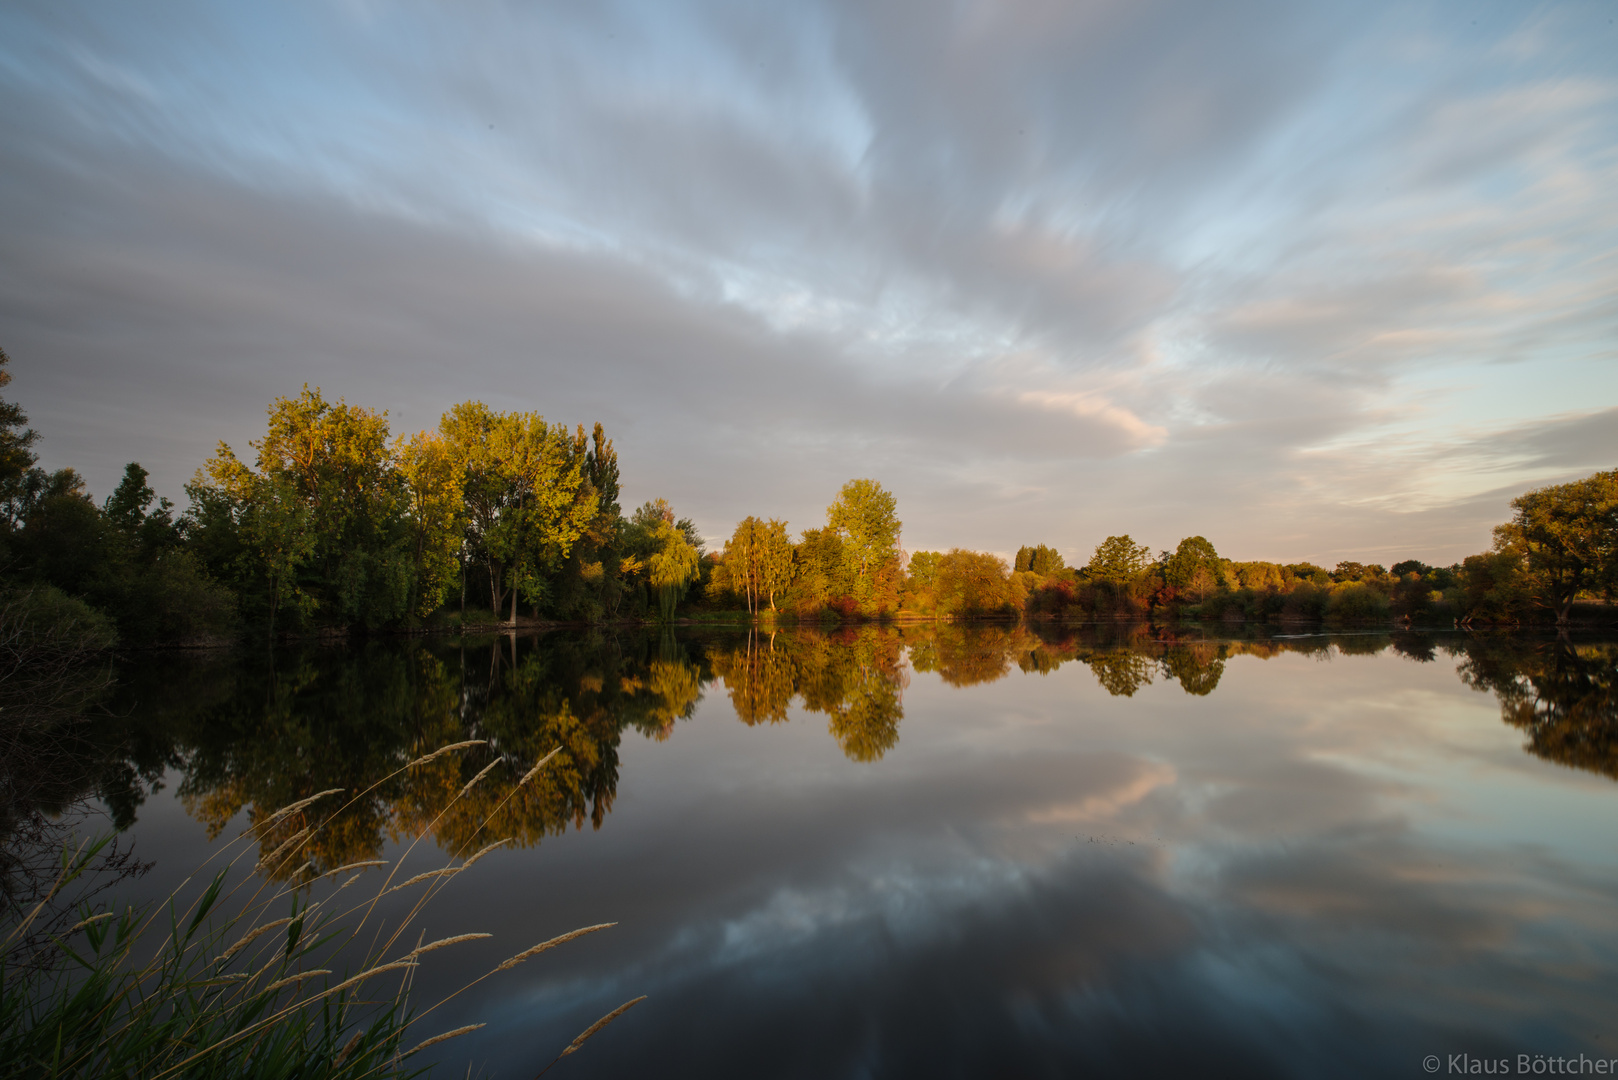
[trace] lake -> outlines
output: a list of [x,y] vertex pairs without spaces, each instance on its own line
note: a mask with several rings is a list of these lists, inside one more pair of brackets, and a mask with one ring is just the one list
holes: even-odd
[[[437,1047],[443,1076],[531,1077],[592,1021],[626,999],[647,997],[546,1076],[862,1077],[1451,1075],[1485,1063],[1534,1066],[1539,1054],[1618,1062],[1618,644],[1602,638],[1372,633],[1233,637],[1141,627],[908,626],[822,632],[633,632],[393,641],[258,654],[143,656],[120,671],[116,751],[98,766],[106,805],[156,867],[131,895],[160,896],[257,816],[325,788],[359,791],[426,751],[469,737],[490,742],[415,768],[376,789],[314,843],[305,877],[360,859],[400,860],[410,838],[425,832],[403,872],[433,869],[503,836],[514,840],[441,888],[423,918],[426,940],[475,930],[495,936],[424,957],[415,997],[424,1006],[530,945],[581,925],[617,923],[486,980],[422,1021],[421,1035],[481,1021],[485,1028]],[[553,747],[563,750],[527,787],[516,781]],[[489,763],[495,768],[460,802],[453,795]]]

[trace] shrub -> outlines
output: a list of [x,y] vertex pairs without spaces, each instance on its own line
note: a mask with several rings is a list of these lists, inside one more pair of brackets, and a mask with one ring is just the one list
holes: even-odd
[[1282,605],[1280,615],[1283,620],[1316,620],[1323,617],[1328,597],[1328,590],[1307,581],[1302,581],[1288,594]]
[[82,654],[111,648],[118,643],[118,635],[112,620],[83,601],[48,585],[36,585],[11,594],[0,603],[0,636],[25,648],[49,650],[54,653]]
[[1354,582],[1340,586],[1333,590],[1326,604],[1326,617],[1334,622],[1361,623],[1384,621],[1389,617],[1389,602],[1387,596],[1372,586],[1359,582]]

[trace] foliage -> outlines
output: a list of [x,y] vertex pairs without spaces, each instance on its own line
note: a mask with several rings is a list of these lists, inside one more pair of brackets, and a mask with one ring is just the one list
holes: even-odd
[[1150,549],[1145,545],[1135,543],[1128,534],[1107,537],[1095,550],[1085,569],[1090,579],[1117,585],[1124,585],[1141,575],[1150,564]]
[[1389,599],[1382,591],[1362,582],[1354,582],[1333,590],[1327,601],[1325,610],[1327,618],[1339,622],[1365,623],[1386,621],[1389,611]]
[[1021,608],[1015,599],[1005,562],[997,556],[955,548],[943,555],[937,562],[936,582],[937,610],[940,615],[956,618],[969,618],[991,616],[1015,616]]
[[[34,469],[37,458],[31,449],[38,441],[38,433],[27,427],[28,419],[18,403],[0,400],[0,521],[9,529],[15,528],[22,520],[27,477]],[[11,358],[0,347],[0,389],[10,384],[12,377],[8,367]]]
[[1062,556],[1053,548],[1041,544],[1035,547],[1026,546],[1020,547],[1013,563],[1013,572],[1029,572],[1045,578],[1066,568]]
[[659,597],[659,616],[666,622],[672,620],[677,602],[688,585],[699,577],[701,562],[700,551],[672,521],[660,521],[651,528],[649,535],[652,552],[646,561],[647,580]]
[[1212,544],[1200,535],[1182,539],[1173,555],[1166,560],[1163,570],[1166,583],[1182,595],[1194,600],[1201,600],[1215,590],[1228,587],[1222,562]]
[[775,598],[789,587],[793,571],[792,546],[787,536],[786,522],[775,519],[763,521],[749,515],[741,521],[725,547],[723,559],[729,590],[743,597],[749,614],[756,614],[766,602],[775,611]]
[[1574,600],[1582,593],[1599,591],[1611,595],[1618,584],[1618,469],[1594,474],[1579,481],[1532,490],[1512,500],[1513,518],[1496,529],[1496,551],[1520,556],[1528,574],[1536,603],[1553,609],[1558,623],[1566,623]]
[[896,516],[896,498],[873,479],[854,479],[844,484],[836,499],[827,510],[827,530],[842,540],[852,594],[866,613],[874,613],[887,607],[879,598],[881,573],[899,561],[899,537],[902,524]]

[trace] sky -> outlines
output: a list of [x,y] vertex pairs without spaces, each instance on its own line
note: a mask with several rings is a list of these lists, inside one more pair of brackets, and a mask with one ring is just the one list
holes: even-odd
[[221,439],[247,455],[273,398],[310,387],[388,413],[394,433],[416,432],[463,399],[606,428],[621,456],[625,508],[661,496],[718,542],[748,513],[813,528],[846,479],[872,476],[896,494],[907,550],[1053,545],[1079,564],[1106,535],[1126,533],[1158,550],[1202,534],[1227,558],[1450,562],[1485,548],[1516,493],[1618,466],[1618,9],[1612,4],[882,0],[758,2],[95,4],[56,1],[0,7],[0,340],[46,467],[76,467],[99,499],[135,459],[172,500]]

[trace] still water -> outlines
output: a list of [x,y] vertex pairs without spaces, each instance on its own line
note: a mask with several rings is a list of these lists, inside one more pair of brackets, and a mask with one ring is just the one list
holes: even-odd
[[[495,937],[430,955],[416,976],[417,1001],[430,1003],[524,947],[584,924],[618,923],[479,984],[425,1021],[422,1035],[480,1021],[487,1027],[439,1047],[443,1074],[529,1078],[593,1020],[630,997],[648,997],[547,1076],[862,1077],[1431,1075],[1422,1064],[1564,1056],[1618,1060],[1618,644],[1578,639],[1362,634],[1230,639],[1142,628],[930,627],[766,634],[574,634],[360,645],[263,656],[146,658],[123,673],[120,703],[129,742],[103,783],[106,802],[156,868],[138,887],[159,896],[254,817],[328,787],[358,791],[423,752],[469,737],[490,741],[387,782],[320,839],[306,875],[365,858],[399,859],[409,838],[427,832],[406,870],[429,870],[501,836],[515,840],[445,886],[426,912],[426,939],[479,930]],[[528,787],[513,789],[532,764],[558,745],[563,751]],[[497,767],[460,803],[451,796],[496,757]]]

